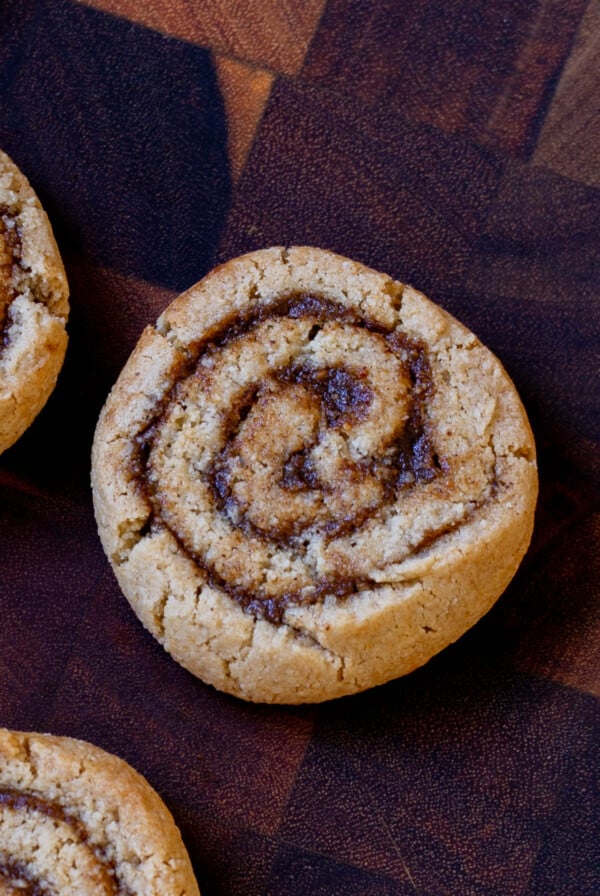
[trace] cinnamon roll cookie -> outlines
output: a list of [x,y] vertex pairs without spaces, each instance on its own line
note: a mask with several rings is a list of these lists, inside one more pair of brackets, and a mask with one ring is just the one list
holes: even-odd
[[148,783],[124,761],[88,743],[68,738],[0,729],[0,894],[7,896],[162,896],[198,896],[198,889],[188,856],[172,817],[162,801]]
[[12,445],[29,426],[45,404],[54,388],[65,356],[67,337],[65,328],[69,310],[67,282],[63,266],[48,219],[28,181],[7,155],[0,151],[0,453]]
[[415,669],[463,633],[487,611],[510,581],[530,541],[537,485],[534,441],[521,402],[500,363],[468,330],[417,291],[347,259],[313,248],[271,248],[231,260],[179,297],[142,336],[104,406],[94,440],[92,481],[99,534],[121,587],[145,626],[184,667],[218,688],[248,700],[290,703],[320,701],[366,689]]

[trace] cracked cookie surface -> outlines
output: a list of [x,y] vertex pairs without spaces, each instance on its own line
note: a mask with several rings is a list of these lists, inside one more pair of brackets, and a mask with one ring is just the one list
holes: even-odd
[[342,257],[316,248],[266,249],[223,264],[172,303],[153,328],[148,326],[112,391],[100,417],[94,442],[92,479],[99,534],[122,589],[144,624],[182,665],[216,687],[248,700],[287,703],[319,701],[359,691],[411,671],[458,637],[488,610],[511,579],[530,541],[537,490],[535,446],[517,391],[496,358],[464,327],[414,289]]
[[88,743],[70,738],[0,729],[0,893],[4,896],[134,896],[200,896],[187,853],[172,817],[163,802],[147,782],[124,761]]
[[67,343],[66,324],[69,312],[67,283],[63,265],[48,219],[28,181],[8,156],[0,150],[0,453],[11,446],[29,426],[43,407],[53,390],[64,359]]

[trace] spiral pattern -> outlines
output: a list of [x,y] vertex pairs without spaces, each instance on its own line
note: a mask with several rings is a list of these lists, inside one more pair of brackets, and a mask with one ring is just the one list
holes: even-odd
[[0,892],[45,896],[52,894],[84,893],[93,896],[129,896],[130,892],[116,881],[113,866],[105,857],[101,846],[92,842],[82,821],[56,803],[36,794],[4,789],[0,794],[0,827],[2,834],[0,849]]
[[198,896],[198,890],[189,859],[173,819],[159,796],[137,772],[121,759],[87,742],[32,732],[19,732],[0,728],[0,894],[36,896],[160,896]]
[[67,343],[66,325],[69,313],[68,286],[64,269],[48,218],[27,179],[6,154],[0,151],[0,453],[10,447],[26,430],[44,406],[55,386],[65,355]]
[[366,580],[366,564],[361,562],[353,541],[356,531],[385,525],[386,508],[392,506],[404,489],[435,480],[443,466],[429,434],[425,407],[433,388],[425,345],[319,294],[294,293],[228,320],[209,340],[197,347],[193,364],[178,381],[161,410],[138,440],[137,474],[152,507],[152,528],[166,527],[211,580],[253,614],[277,621],[287,605],[312,603],[331,593],[339,597],[356,592]]
[[525,413],[513,386],[497,359],[461,324],[414,289],[351,260],[314,247],[270,247],[227,261],[172,302],[154,325],[146,328],[111,392],[98,421],[92,453],[92,484],[99,534],[120,586],[144,625],[176,660],[203,680],[246,700],[284,703],[316,702],[359,691],[413,670],[458,637],[488,609],[511,579],[530,539],[537,488],[535,448]]

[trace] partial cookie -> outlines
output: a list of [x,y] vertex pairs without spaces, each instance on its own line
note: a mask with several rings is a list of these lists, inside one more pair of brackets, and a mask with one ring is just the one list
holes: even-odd
[[177,299],[143,334],[103,408],[94,440],[92,482],[99,535],[122,589],[145,626],[180,663],[206,682],[247,700],[292,703],[325,700],[368,688],[414,670],[468,629],[489,609],[513,577],[531,537],[537,486],[534,440],[522,404],[501,363],[461,324],[414,289],[340,256],[313,248],[271,248],[229,261]]
[[69,310],[67,282],[64,269],[48,219],[28,181],[6,154],[0,151],[0,453],[12,445],[29,426],[45,404],[53,390],[64,359],[67,343],[66,324]]
[[188,856],[172,817],[162,801],[148,783],[124,761],[88,743],[68,738],[0,729],[0,894],[26,896],[137,896],[198,896],[198,889]]

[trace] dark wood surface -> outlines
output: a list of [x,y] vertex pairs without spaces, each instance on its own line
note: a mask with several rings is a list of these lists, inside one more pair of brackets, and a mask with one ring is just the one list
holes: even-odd
[[[4,0],[0,10],[0,144],[26,172],[50,213],[73,291],[69,352],[56,391],[36,423],[0,460],[0,725],[80,736],[126,758],[154,784],[180,824],[204,896],[363,896],[596,896],[600,891],[598,755],[600,677],[599,354],[600,332],[600,5],[597,0],[434,0],[311,0],[305,3],[160,0]],[[417,286],[462,320],[499,356],[513,378],[529,411],[539,451],[541,490],[533,543],[517,577],[489,615],[460,641],[413,675],[359,696],[319,707],[277,708],[246,705],[206,687],[180,668],[143,629],[119,591],[96,536],[89,484],[90,444],[99,409],[143,328],[177,294],[222,260],[249,249],[280,243],[312,244],[337,250]]]

